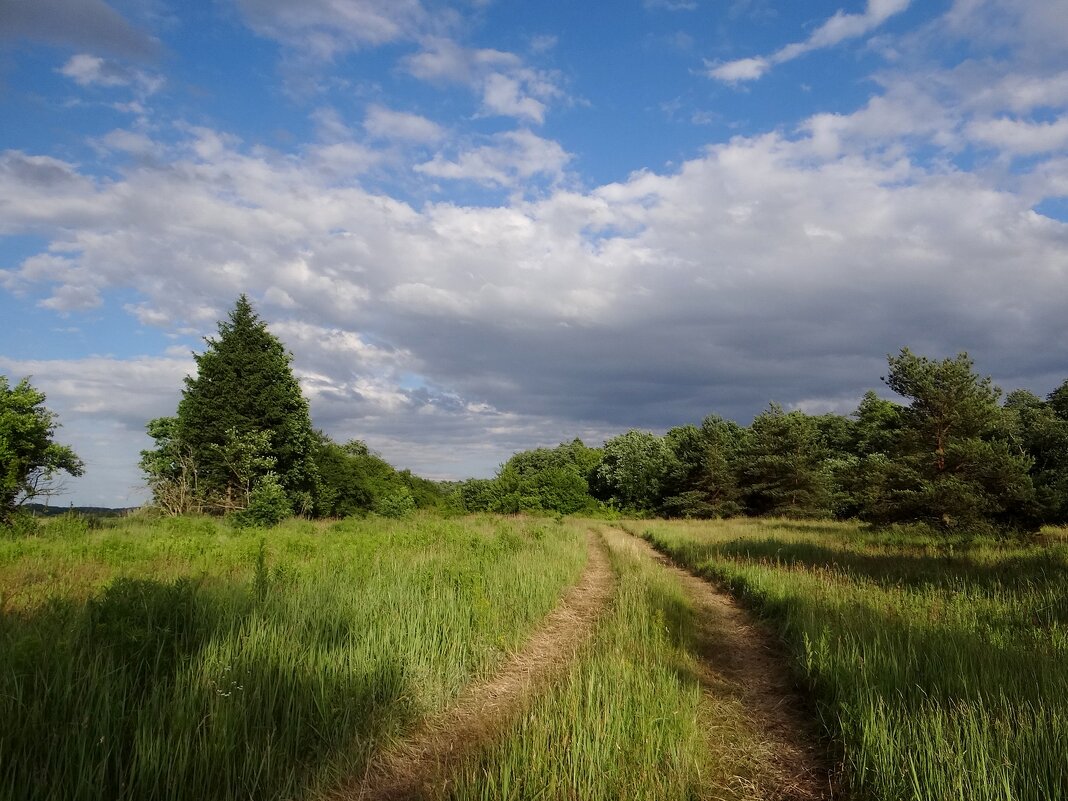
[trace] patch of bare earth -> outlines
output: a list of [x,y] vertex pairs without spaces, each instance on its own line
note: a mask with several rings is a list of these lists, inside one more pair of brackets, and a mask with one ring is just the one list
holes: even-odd
[[777,640],[736,603],[732,597],[704,579],[684,570],[641,538],[613,529],[605,534],[613,548],[624,543],[657,562],[678,580],[694,604],[698,626],[698,647],[702,662],[699,677],[705,693],[721,696],[726,693],[737,698],[748,719],[749,727],[761,742],[760,781],[746,788],[743,796],[782,801],[807,801],[840,797],[832,779],[833,773],[813,719],[789,674],[786,656]]
[[412,735],[375,757],[359,782],[336,793],[336,798],[349,800],[380,799],[388,801],[421,797],[446,786],[453,770],[463,759],[489,744],[522,710],[532,691],[563,671],[592,632],[596,623],[606,609],[614,588],[615,578],[604,544],[599,535],[590,532],[588,536],[588,562],[580,578],[538,628],[520,651],[510,655],[493,677],[465,688],[454,705],[422,723]]

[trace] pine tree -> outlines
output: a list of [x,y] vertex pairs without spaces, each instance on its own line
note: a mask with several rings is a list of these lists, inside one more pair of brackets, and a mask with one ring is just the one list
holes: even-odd
[[924,522],[946,530],[978,530],[985,527],[1010,528],[1032,528],[1035,520],[1034,488],[1028,473],[1030,458],[1013,450],[1004,434],[1005,415],[998,403],[1001,392],[988,377],[982,379],[973,372],[973,363],[965,352],[952,359],[936,361],[914,355],[905,347],[898,356],[889,356],[889,375],[884,379],[890,388],[912,402],[903,413],[900,434],[881,479],[883,489],[869,518],[881,522]]
[[256,314],[245,295],[240,296],[226,321],[219,322],[217,338],[208,338],[206,351],[196,356],[197,375],[187,377],[177,416],[176,435],[196,466],[198,492],[212,504],[224,510],[246,507],[258,482],[269,473],[275,474],[295,510],[310,511],[317,482],[312,454],[315,441],[307,403],[290,367],[291,356]]

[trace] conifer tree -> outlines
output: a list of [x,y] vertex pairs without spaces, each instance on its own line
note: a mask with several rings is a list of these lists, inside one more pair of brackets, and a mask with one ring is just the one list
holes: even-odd
[[206,351],[196,356],[197,374],[186,378],[174,432],[195,465],[199,495],[223,510],[246,508],[257,484],[266,474],[275,474],[294,510],[310,512],[317,482],[312,454],[315,441],[307,403],[290,367],[291,356],[258,316],[246,296],[241,294],[227,320],[219,323],[217,338],[208,338]]
[[988,377],[982,379],[973,372],[973,363],[966,353],[939,362],[915,355],[905,347],[898,356],[889,356],[889,373],[885,380],[891,389],[911,401],[903,416],[895,450],[884,466],[880,496],[867,517],[878,522],[924,522],[946,530],[976,531],[984,527],[1011,528],[1032,528],[1037,520],[1033,485],[1028,474],[1031,458],[1012,449],[1002,432],[1006,418],[998,402],[1001,392]]
[[820,442],[820,432],[813,419],[799,411],[786,412],[776,404],[771,404],[768,410],[755,418],[738,459],[739,483],[749,511],[754,514],[804,518],[829,516],[832,503],[830,478],[822,463],[826,453]]

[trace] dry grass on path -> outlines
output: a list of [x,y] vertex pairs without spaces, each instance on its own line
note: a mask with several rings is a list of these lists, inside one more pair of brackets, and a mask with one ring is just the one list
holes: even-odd
[[372,761],[359,781],[335,794],[337,801],[363,801],[370,798],[388,801],[420,797],[448,783],[451,771],[462,759],[488,744],[519,712],[530,693],[567,667],[606,609],[614,588],[615,578],[603,541],[591,531],[588,536],[588,562],[577,584],[572,587],[519,652],[510,655],[493,676],[466,688],[451,707],[423,722],[411,736],[387,749]]

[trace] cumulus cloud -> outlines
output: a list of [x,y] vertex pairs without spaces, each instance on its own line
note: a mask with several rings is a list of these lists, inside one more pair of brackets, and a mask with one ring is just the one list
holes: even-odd
[[968,127],[968,134],[975,141],[998,148],[1000,151],[1018,155],[1031,155],[1064,150],[1068,145],[1068,116],[1049,122],[1037,122],[1003,117],[998,118],[974,121]]
[[654,10],[658,9],[670,11],[685,11],[694,10],[698,7],[696,0],[643,0],[643,6],[647,9]]
[[420,51],[405,58],[403,63],[406,70],[415,77],[433,83],[454,83],[466,85],[482,97],[481,114],[488,116],[506,116],[536,123],[543,121],[549,103],[566,97],[555,74],[530,68],[516,54],[500,50],[466,48],[447,38],[434,37],[425,40]]
[[438,124],[420,115],[397,111],[378,105],[373,105],[368,109],[364,122],[364,127],[371,136],[382,139],[421,143],[432,143],[441,140],[445,134],[445,130]]
[[47,395],[46,406],[58,414],[61,425],[56,440],[70,445],[86,464],[85,478],[66,482],[72,491],[72,500],[80,504],[114,506],[138,505],[148,498],[136,468],[140,450],[150,446],[144,423],[155,417],[174,414],[183,378],[195,368],[191,357],[145,357],[125,360],[97,357],[74,360],[15,360],[0,356],[0,370],[9,376],[30,377],[33,384]]
[[908,8],[911,0],[869,0],[863,13],[849,13],[839,10],[830,18],[825,21],[803,42],[789,44],[767,57],[750,57],[721,63],[705,62],[709,77],[728,83],[736,83],[758,79],[774,66],[794,59],[811,51],[834,46],[846,40],[863,36],[881,26],[886,20]]
[[[501,414],[584,425],[662,425],[696,419],[713,409],[743,418],[769,401],[857,395],[877,382],[883,355],[907,343],[938,354],[968,347],[986,356],[985,370],[1015,375],[1054,370],[1059,356],[1041,344],[1064,334],[1062,259],[1067,226],[1029,211],[1029,200],[972,175],[855,153],[820,153],[812,138],[768,135],[717,145],[671,174],[642,173],[584,192],[559,189],[537,200],[487,208],[438,203],[421,209],[353,187],[332,186],[298,160],[245,155],[232,144],[203,149],[206,155],[160,168],[142,167],[117,182],[93,182],[59,165],[39,208],[13,220],[38,229],[51,219],[55,257],[45,265],[29,259],[8,275],[28,292],[38,286],[56,297],[91,276],[96,288],[129,287],[146,298],[138,313],[158,326],[209,328],[240,290],[250,292],[291,322],[283,329],[328,407],[340,410],[358,396],[369,416],[379,401],[395,411],[485,404]],[[484,153],[425,170],[498,182],[539,167],[499,167]],[[30,170],[8,174],[6,197],[33,197],[41,176]],[[400,377],[407,372],[442,390],[430,396],[462,400],[426,402]],[[83,206],[97,214],[70,227],[71,210]]]
[[543,176],[555,181],[561,178],[570,156],[559,143],[538,136],[527,130],[518,130],[494,135],[487,144],[463,151],[451,159],[439,153],[432,160],[415,166],[416,171],[432,177],[471,181],[490,186],[508,187],[535,176]]

